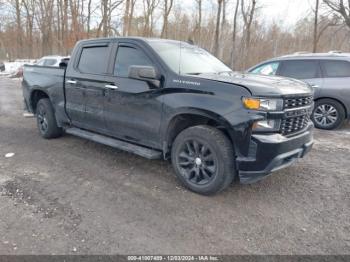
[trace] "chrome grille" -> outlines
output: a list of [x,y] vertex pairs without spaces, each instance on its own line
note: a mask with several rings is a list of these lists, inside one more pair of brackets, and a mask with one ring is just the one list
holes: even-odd
[[301,97],[285,98],[284,101],[284,107],[285,109],[296,108],[311,105],[313,101],[313,97],[312,96],[308,96],[306,97]]
[[307,126],[310,119],[308,114],[304,114],[306,115],[301,115],[299,116],[282,119],[281,125],[280,132],[282,135],[287,135],[298,132],[298,131],[302,130]]

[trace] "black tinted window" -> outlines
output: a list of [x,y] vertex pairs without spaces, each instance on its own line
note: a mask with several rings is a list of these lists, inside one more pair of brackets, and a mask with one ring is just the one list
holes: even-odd
[[134,65],[143,66],[152,66],[152,63],[145,54],[141,51],[135,48],[129,47],[124,47],[122,46],[118,48],[118,50],[115,65],[114,75],[122,77],[127,77],[128,75],[129,67]]
[[350,62],[344,61],[336,61],[328,60],[326,61],[322,61],[323,67],[325,72],[325,77],[350,77]]
[[101,74],[105,74],[107,70],[108,58],[109,53],[108,51],[108,47],[106,46],[102,46],[104,47],[98,46],[100,47],[85,47],[82,52],[79,63],[78,68],[82,73]]
[[308,60],[310,61],[306,60],[301,61],[297,60],[298,61],[284,61],[282,67],[282,69],[279,75],[298,79],[304,79],[317,78],[318,76],[318,70],[319,66],[318,61]]

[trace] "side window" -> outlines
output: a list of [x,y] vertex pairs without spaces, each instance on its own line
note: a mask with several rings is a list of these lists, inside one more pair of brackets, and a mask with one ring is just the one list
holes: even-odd
[[132,47],[120,46],[118,48],[115,65],[114,74],[115,75],[121,77],[127,77],[128,75],[129,67],[132,66],[136,65],[141,66],[150,66],[154,65],[152,63],[146,55],[140,50]]
[[108,46],[95,46],[93,47],[84,47],[82,51],[78,66],[79,71],[83,73],[96,74],[105,74],[107,71],[109,52]]
[[324,70],[325,77],[350,77],[350,62],[345,61],[333,60],[323,60],[322,63]]
[[258,67],[251,71],[251,73],[257,74],[268,75],[276,75],[276,73],[280,63],[278,62],[270,62],[272,63],[265,64]]
[[54,66],[52,65],[56,64],[56,59],[46,59],[45,58],[44,63],[43,65],[46,66]]
[[318,76],[319,68],[319,64],[317,60],[289,60],[283,62],[280,74],[279,75],[292,78],[301,79],[306,79],[317,78]]
[[40,66],[44,65],[45,59],[40,59],[36,64],[36,65],[40,65]]

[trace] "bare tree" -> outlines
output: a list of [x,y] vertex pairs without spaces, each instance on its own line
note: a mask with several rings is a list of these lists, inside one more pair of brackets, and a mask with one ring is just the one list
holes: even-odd
[[122,4],[124,0],[101,0],[101,10],[102,18],[99,24],[97,31],[97,37],[99,37],[102,30],[102,36],[106,37],[109,36],[111,29],[111,20],[112,14],[114,11],[116,9]]
[[64,46],[65,52],[69,51],[68,50],[67,46],[68,32],[68,0],[63,0],[63,8],[62,6],[63,12],[62,16],[61,29],[61,34],[62,32],[61,40]]
[[313,53],[316,53],[317,49],[317,44],[318,28],[318,20],[319,4],[319,0],[316,0],[314,14],[314,23],[313,40]]
[[164,1],[163,12],[163,25],[161,35],[162,38],[167,38],[168,36],[168,19],[173,6],[174,0],[162,0]]
[[218,56],[219,48],[219,44],[220,30],[221,12],[222,8],[223,0],[217,0],[218,5],[217,9],[216,24],[215,33],[214,46],[213,51],[214,55]]
[[79,12],[81,3],[80,0],[69,0],[70,9],[71,15],[71,20],[72,34],[74,34],[74,40],[77,41],[79,40],[80,25],[79,24]]
[[92,6],[92,0],[88,0],[88,7],[87,20],[86,24],[87,22],[87,33],[88,37],[90,36],[91,18],[92,13],[93,15]]
[[54,2],[51,0],[38,0],[37,7],[37,12],[35,18],[40,30],[41,35],[42,35],[41,39],[42,43],[42,54],[45,55],[52,54],[53,47],[52,40],[53,18]]
[[132,0],[126,0],[125,3],[125,7],[123,21],[123,36],[126,36],[127,34],[129,22],[128,23],[130,8],[130,3],[131,5],[130,1]]
[[125,3],[125,7],[123,19],[123,36],[127,36],[130,35],[131,31],[131,28],[133,17],[136,1],[137,0],[126,0]]
[[224,30],[225,27],[227,22],[226,19],[226,12],[227,0],[223,0],[222,3],[222,13],[221,26],[221,30]]
[[[164,37],[181,40],[193,39],[199,46],[212,51],[236,70],[244,69],[268,58],[303,50],[313,50],[315,44],[317,53],[337,49],[350,52],[350,38],[349,29],[342,15],[328,6],[328,12],[323,13],[322,4],[326,1],[334,8],[338,10],[343,10],[349,15],[348,0],[318,0],[319,4],[317,16],[300,19],[294,26],[287,29],[276,23],[266,23],[256,18],[259,0],[244,0],[243,5],[241,0],[221,0],[221,12],[218,5],[212,12],[206,10],[204,22],[203,8],[206,0],[198,0],[192,1],[195,13],[191,14],[180,5],[175,5],[175,0],[171,7],[171,0],[167,0],[166,8],[164,0],[127,0],[91,0],[0,0],[4,5],[0,6],[0,59],[13,59],[23,57],[37,57],[48,54],[57,54],[68,55],[77,40],[97,36],[107,36],[120,33],[116,26],[122,25],[120,34]],[[232,13],[233,22],[227,23],[228,13]],[[136,7],[135,3],[140,3],[141,10]],[[164,25],[160,25],[162,20],[168,21]],[[168,16],[164,19],[165,8]],[[169,19],[173,15],[177,20]],[[218,4],[218,0],[210,0]],[[312,12],[315,12],[313,4]]]
[[236,0],[235,10],[234,12],[233,23],[232,38],[232,42],[231,59],[231,67],[234,71],[235,67],[235,56],[236,46],[237,28],[237,23],[238,11],[240,3],[240,0]]
[[198,43],[201,43],[201,36],[202,20],[202,0],[196,0],[197,11],[198,13],[198,18],[197,18],[195,31],[197,32],[197,39],[196,39]]
[[32,57],[33,57],[33,31],[34,25],[35,5],[35,0],[23,0],[22,2],[25,9],[26,27],[27,45],[28,47],[27,56]]
[[144,24],[143,35],[146,36],[152,36],[153,32],[153,18],[154,12],[157,7],[159,3],[159,0],[145,0],[143,1],[144,13]]
[[23,39],[21,15],[21,12],[22,4],[20,0],[11,0],[10,3],[13,6],[15,10],[15,15],[16,19],[15,20],[17,35],[16,40],[18,49],[17,50],[16,56],[21,58],[23,46]]
[[345,24],[350,28],[350,0],[324,0],[324,2],[330,9],[334,11],[336,15],[337,15],[343,19]]
[[254,17],[256,9],[257,0],[250,0],[249,4],[247,8],[245,8],[244,2],[246,1],[242,0],[241,5],[241,12],[243,17],[244,27],[244,36],[242,40],[243,42],[243,59],[242,63],[244,68],[249,55],[251,40],[251,27]]
[[128,26],[127,35],[130,35],[132,31],[131,32],[132,28],[132,22],[134,17],[134,13],[136,2],[138,0],[131,0],[130,10],[128,20]]

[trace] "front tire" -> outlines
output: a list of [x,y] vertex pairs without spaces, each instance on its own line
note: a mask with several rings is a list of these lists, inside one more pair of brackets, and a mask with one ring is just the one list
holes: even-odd
[[39,100],[37,104],[36,110],[37,124],[39,132],[42,137],[47,139],[56,138],[62,135],[63,131],[62,128],[58,127],[53,108],[49,99],[45,98]]
[[184,186],[197,193],[205,195],[211,195],[221,191],[228,187],[232,182],[236,174],[235,170],[234,155],[232,144],[223,132],[213,127],[202,125],[188,128],[181,132],[176,138],[172,146],[171,158],[174,169],[177,176]]
[[344,107],[338,102],[332,99],[321,99],[317,101],[316,101],[314,110],[311,117],[314,124],[316,128],[322,129],[329,130],[335,129],[341,126],[344,121],[346,116]]

